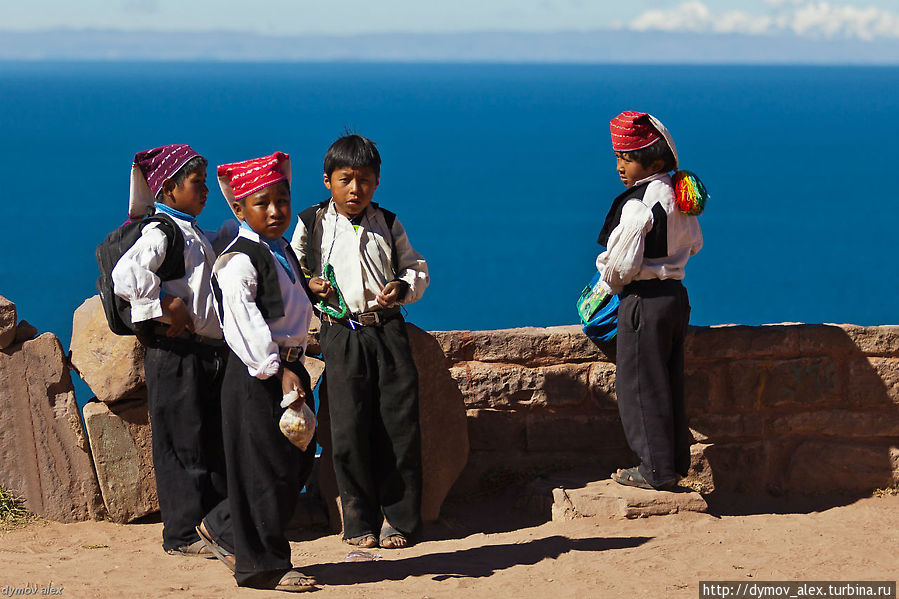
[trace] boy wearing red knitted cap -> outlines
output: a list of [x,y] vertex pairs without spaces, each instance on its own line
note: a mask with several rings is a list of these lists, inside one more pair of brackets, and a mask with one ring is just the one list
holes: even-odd
[[211,557],[194,530],[207,510],[221,500],[225,493],[220,420],[220,399],[221,375],[227,354],[214,308],[209,280],[216,255],[217,240],[230,236],[223,229],[216,235],[199,230],[195,221],[204,208],[207,194],[206,179],[207,161],[189,146],[177,143],[136,153],[132,167],[129,218],[136,222],[151,214],[134,244],[121,256],[112,271],[114,293],[129,302],[131,321],[138,326],[140,340],[146,347],[144,362],[157,493],[163,524],[163,548],[171,555]]
[[231,353],[225,372],[222,395],[222,421],[227,477],[228,496],[205,516],[197,531],[208,548],[232,570],[239,586],[296,592],[314,590],[314,581],[292,568],[290,546],[284,532],[313,463],[316,445],[313,439],[303,450],[291,443],[278,428],[285,401],[298,410],[313,397],[303,360],[312,313],[308,285],[294,253],[283,236],[291,221],[290,164],[288,155],[278,151],[271,156],[219,166],[217,172],[221,189],[240,223],[239,235],[219,256],[213,270],[212,284],[225,338]]
[[675,486],[679,476],[686,476],[690,462],[690,442],[684,407],[684,343],[690,310],[687,292],[682,283],[686,262],[702,248],[702,233],[696,216],[682,211],[676,200],[670,172],[678,168],[677,150],[669,132],[659,120],[647,113],[625,111],[610,121],[610,130],[620,179],[628,189],[613,201],[598,239],[599,244],[607,248],[596,260],[604,291],[619,295],[616,370],[616,392],[621,420],[628,443],[641,462],[637,466],[618,470],[611,477],[620,484],[652,489],[666,489]]

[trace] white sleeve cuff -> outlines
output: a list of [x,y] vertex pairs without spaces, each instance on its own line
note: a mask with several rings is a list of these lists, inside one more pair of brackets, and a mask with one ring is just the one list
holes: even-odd
[[163,314],[161,303],[159,299],[145,298],[133,298],[131,301],[131,321],[135,323],[161,317]]
[[274,353],[269,355],[263,363],[256,370],[248,366],[248,371],[250,375],[261,380],[265,380],[275,375],[281,367],[280,359],[277,353]]

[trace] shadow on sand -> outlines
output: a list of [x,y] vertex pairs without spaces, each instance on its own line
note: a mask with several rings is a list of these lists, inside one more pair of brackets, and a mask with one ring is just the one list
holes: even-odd
[[585,551],[594,552],[637,547],[648,541],[651,537],[636,537],[572,539],[560,536],[551,536],[523,543],[488,545],[462,550],[389,560],[358,562],[342,562],[303,566],[303,572],[316,578],[319,583],[335,586],[377,582],[387,580],[402,580],[410,576],[432,576],[434,580],[444,580],[450,578],[482,578],[516,565],[532,565],[548,558],[553,559],[572,551]]

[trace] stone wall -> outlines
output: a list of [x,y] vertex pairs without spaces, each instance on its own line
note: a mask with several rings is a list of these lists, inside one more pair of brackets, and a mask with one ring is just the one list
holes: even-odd
[[[855,493],[899,483],[899,326],[789,325],[691,327],[686,346],[686,402],[693,439],[691,477],[701,489],[754,494]],[[453,492],[468,493],[562,469],[587,467],[604,477],[615,468],[635,463],[622,434],[614,390],[615,368],[609,356],[586,339],[577,326],[473,332],[455,331],[433,333],[443,348],[451,374],[462,391],[467,410],[471,451],[468,466]]]
[[[860,493],[899,483],[899,326],[789,325],[692,327],[687,342],[687,407],[694,442],[691,480],[704,490],[753,494]],[[425,332],[410,326],[410,339],[420,373],[426,517],[437,518],[443,497],[461,470],[452,492],[463,496],[569,469],[589,470],[593,480],[607,476],[614,468],[634,464],[617,415],[614,359],[583,336],[577,326],[486,331]],[[133,338],[113,336],[105,326],[97,299],[88,300],[75,316],[71,360],[101,400],[84,411],[91,447],[83,434],[64,355],[57,339],[48,333],[34,339],[36,331],[23,320],[16,325],[15,305],[0,299],[0,484],[24,497],[29,508],[48,518],[65,521],[107,517],[124,523],[156,509],[140,347]],[[332,509],[336,493],[325,479],[320,486]]]

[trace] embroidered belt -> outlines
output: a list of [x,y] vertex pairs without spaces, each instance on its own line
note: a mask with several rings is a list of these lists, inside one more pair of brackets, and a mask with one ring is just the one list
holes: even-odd
[[355,313],[351,313],[342,319],[335,319],[326,314],[321,315],[322,320],[331,324],[339,324],[354,329],[358,326],[366,327],[373,326],[379,326],[400,315],[402,309],[398,306],[383,310]]

